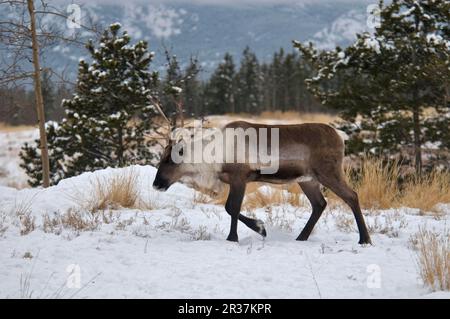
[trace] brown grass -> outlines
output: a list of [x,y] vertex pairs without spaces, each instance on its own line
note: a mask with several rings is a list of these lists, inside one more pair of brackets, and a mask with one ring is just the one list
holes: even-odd
[[35,222],[35,217],[30,215],[32,214],[30,213],[25,214],[19,215],[20,227],[20,234],[23,235],[21,236],[26,235],[35,230],[36,227]]
[[335,224],[338,229],[346,233],[349,233],[357,231],[353,216],[349,214],[344,213],[340,213],[336,215],[335,220]]
[[443,234],[423,229],[419,229],[419,232],[412,237],[411,240],[417,250],[417,259],[421,277],[424,283],[434,291],[446,291],[450,290],[450,231]]
[[299,123],[311,122],[320,123],[327,123],[325,124],[331,123],[338,119],[338,117],[334,115],[330,114],[322,113],[304,113],[292,111],[288,111],[284,112],[280,111],[263,111],[257,118],[264,120],[284,120],[290,122],[295,121]]
[[7,216],[4,212],[0,211],[0,237],[2,237],[4,233],[5,233],[9,226],[7,224]]
[[243,120],[260,123],[272,123],[276,122],[284,124],[289,124],[311,122],[330,124],[339,119],[337,116],[331,114],[321,113],[302,113],[294,111],[289,111],[285,112],[279,111],[265,111],[258,115],[242,113],[221,115],[219,116],[209,116],[206,121],[205,125],[210,126],[219,127],[232,121]]
[[397,162],[394,162],[389,165],[384,165],[382,161],[377,159],[367,157],[363,160],[360,175],[356,182],[353,183],[359,196],[360,205],[364,208],[381,209],[385,209],[390,208],[394,205],[399,194],[397,182],[399,174],[399,166]]
[[262,183],[251,183],[255,185],[249,184],[243,204],[243,209],[248,210],[253,210],[258,208],[262,208],[270,206],[279,206],[288,204],[295,207],[298,207],[302,205],[300,198],[301,190],[297,184],[291,184],[275,187],[277,186],[268,186],[263,190],[261,189]]
[[123,169],[105,177],[96,177],[92,180],[90,189],[86,192],[86,190],[76,190],[75,192],[65,194],[70,198],[84,210],[93,213],[110,208],[112,209],[123,208],[134,208],[149,207],[150,204],[140,200],[140,194],[137,183],[138,179],[137,173],[131,168],[127,169]]
[[[303,204],[300,198],[301,190],[298,184],[295,183],[283,185],[277,185],[257,182],[247,183],[246,191],[242,207],[246,210],[252,210],[269,206],[284,205],[289,204],[295,207],[301,207]],[[222,188],[216,192],[213,192],[196,187],[197,192],[194,196],[194,203],[224,205],[227,199],[229,191],[229,185],[224,184]],[[267,188],[264,190],[260,189],[263,185]]]
[[[438,214],[437,204],[450,202],[450,173],[434,171],[424,175],[420,178],[413,176],[402,176],[407,181],[400,184],[401,171],[401,167],[396,160],[385,164],[381,159],[370,157],[364,157],[361,162],[360,168],[356,170],[353,166],[348,166],[344,169],[347,180],[350,185],[358,194],[361,207],[365,209],[370,209],[374,210],[401,207],[401,206],[420,209],[424,213],[429,213]],[[326,196],[331,204],[343,203],[335,194],[327,189]]]
[[82,213],[78,211],[73,211],[69,210],[68,212],[61,216],[61,224],[66,228],[71,228],[77,231],[96,230],[99,225],[99,219],[92,215],[87,215]]
[[[344,168],[345,177],[349,184],[358,194],[361,207],[376,212],[381,209],[407,207],[420,209],[423,214],[430,213],[439,217],[437,204],[444,203],[450,203],[450,172],[436,171],[426,174],[421,178],[406,175],[401,173],[402,168],[398,161],[384,162],[378,158],[367,156],[362,158],[359,168],[349,165]],[[243,209],[250,210],[269,206],[289,204],[297,208],[303,204],[300,198],[301,190],[297,183],[285,185],[277,185],[262,183],[248,183],[243,205]],[[229,190],[228,185],[226,185],[216,193],[212,193],[208,190],[196,189],[200,192],[195,195],[194,202],[199,203],[213,203],[219,205],[225,204]],[[324,192],[330,207],[343,204],[342,200],[329,190]],[[267,187],[266,192],[260,189],[263,184]]]
[[57,235],[61,234],[63,229],[71,229],[79,233],[82,231],[91,231],[95,230],[100,226],[101,222],[109,223],[108,216],[104,214],[94,214],[90,212],[69,209],[68,211],[63,214],[54,214],[52,217],[47,214],[43,216],[43,223],[42,228],[45,233],[53,233]]
[[421,178],[413,178],[408,181],[405,186],[400,201],[403,206],[418,208],[423,212],[433,212],[438,213],[436,205],[440,203],[450,203],[450,172],[441,172],[433,171],[433,172]]
[[15,126],[7,124],[3,122],[0,122],[0,131],[3,132],[16,132],[34,129],[35,127],[36,126],[26,125],[19,125]]
[[35,218],[32,214],[32,206],[33,202],[37,195],[37,193],[28,198],[22,200],[18,202],[16,198],[14,205],[11,209],[10,216],[17,216],[19,221],[20,231],[20,235],[26,235],[35,230],[36,227],[35,222]]

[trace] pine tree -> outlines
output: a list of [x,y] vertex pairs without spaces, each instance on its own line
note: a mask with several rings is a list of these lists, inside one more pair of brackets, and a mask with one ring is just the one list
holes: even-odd
[[[152,119],[155,112],[148,97],[154,94],[159,74],[148,70],[154,54],[148,52],[147,43],[142,40],[132,46],[130,37],[125,30],[119,35],[120,24],[114,23],[104,33],[97,48],[91,40],[86,47],[91,55],[92,63],[80,59],[76,89],[73,98],[62,102],[68,116],[59,123],[46,123],[51,161],[50,165],[52,184],[57,183],[60,179],[93,170],[109,167],[122,167],[133,163],[146,164],[154,157],[149,148],[150,142],[145,140],[144,134],[154,126]],[[36,160],[39,152],[37,140],[35,145],[25,145],[21,151],[22,164],[30,178],[29,183],[33,186],[40,185],[41,181],[40,171]]]
[[198,63],[196,59],[191,58],[190,62],[184,71],[185,77],[183,84],[183,88],[182,101],[186,109],[186,112],[191,116],[197,117],[201,115],[201,86],[198,77],[200,70]]
[[232,57],[228,52],[224,56],[223,61],[220,63],[211,77],[209,82],[206,86],[205,91],[205,102],[209,112],[214,114],[235,113],[235,88],[234,83],[236,74],[235,73],[235,65]]
[[255,54],[251,51],[249,47],[246,47],[244,51],[239,71],[236,77],[236,86],[237,90],[236,95],[236,100],[237,112],[256,113],[260,110],[261,104],[261,74],[258,60]]
[[173,119],[174,119],[183,115],[178,113],[178,108],[177,103],[179,106],[181,93],[183,82],[183,75],[176,55],[171,55],[169,51],[166,48],[165,52],[166,64],[166,73],[164,81],[161,87],[162,102],[165,108],[167,115]]
[[[307,46],[296,42],[295,46],[300,49],[304,57],[316,67],[317,75],[308,80],[309,88],[325,104],[341,110],[345,119],[353,123],[358,115],[362,118],[361,127],[356,129],[372,132],[372,138],[363,138],[354,133],[353,146],[363,150],[389,155],[393,152],[398,153],[408,147],[413,149],[416,169],[419,175],[422,169],[422,145],[428,141],[437,141],[445,144],[442,121],[447,121],[447,131],[450,111],[448,102],[445,98],[450,76],[450,54],[449,37],[450,5],[449,1],[423,0],[395,0],[386,6],[380,1],[381,24],[373,34],[365,33],[359,35],[355,43],[344,50],[338,47],[334,50],[318,52],[312,45]],[[434,113],[425,119],[424,112],[426,108],[432,109]],[[356,127],[348,124],[347,128]]]
[[[286,111],[286,88],[285,84],[287,76],[286,77],[285,70],[283,67],[283,62],[285,57],[283,47],[278,51],[280,52],[275,53],[273,59],[272,66],[273,86],[274,84],[273,93],[273,99],[274,103],[273,104],[274,108],[282,111]],[[292,72],[292,69],[289,71]]]

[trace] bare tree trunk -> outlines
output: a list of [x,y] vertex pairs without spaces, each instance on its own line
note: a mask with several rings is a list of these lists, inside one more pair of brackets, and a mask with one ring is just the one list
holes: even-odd
[[184,107],[183,102],[181,97],[176,97],[174,98],[177,110],[178,115],[180,122],[180,127],[184,128]]
[[117,154],[119,165],[119,167],[124,167],[124,153],[123,134],[123,129],[119,124],[118,131],[118,145]]
[[45,126],[45,117],[42,93],[41,82],[41,75],[39,61],[39,45],[37,40],[36,31],[35,12],[33,0],[27,0],[28,7],[31,23],[32,50],[33,54],[34,74],[35,101],[37,110],[39,130],[40,134],[40,143],[42,167],[42,171],[43,187],[48,187],[50,183],[49,180],[49,163],[47,139],[46,135]]
[[[413,123],[414,141],[415,163],[416,174],[420,177],[422,173],[422,163],[421,140],[420,117],[420,105],[418,100],[419,96],[419,88],[416,82],[413,88],[413,102],[412,100],[413,106]],[[417,65],[417,55],[415,49],[413,49],[412,58],[413,66]],[[419,20],[417,15],[415,15],[415,28],[416,32],[419,32]]]
[[[421,141],[420,119],[419,109],[419,105],[415,104],[413,110],[413,122],[414,142],[415,162],[415,166],[416,172],[418,176],[421,176],[422,172],[422,162]],[[417,95],[415,91],[414,93],[415,97]]]

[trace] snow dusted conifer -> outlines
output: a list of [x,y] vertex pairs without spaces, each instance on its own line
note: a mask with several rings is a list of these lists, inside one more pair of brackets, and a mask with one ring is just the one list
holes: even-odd
[[[375,153],[388,155],[394,153],[398,153],[408,147],[413,150],[416,169],[419,174],[422,169],[422,147],[427,142],[434,142],[446,147],[450,147],[450,134],[448,128],[450,117],[450,106],[448,101],[450,72],[450,2],[437,0],[395,0],[386,6],[380,1],[380,24],[373,33],[359,34],[355,43],[345,49],[338,48],[330,51],[318,51],[312,46],[294,42],[294,46],[300,49],[304,57],[314,65],[317,72],[316,76],[307,80],[308,87],[324,104],[341,110],[343,115],[349,122],[344,128],[351,134],[350,149],[357,152],[370,150]],[[371,138],[364,138],[358,133],[361,129],[373,133]],[[361,120],[360,128],[353,124],[358,115]]]
[[216,114],[233,113],[236,111],[235,106],[235,99],[234,94],[236,90],[235,83],[234,83],[236,74],[235,67],[232,56],[228,53],[226,53],[223,60],[219,65],[211,77],[210,80],[205,89],[205,102],[210,112]]
[[261,76],[262,76],[258,60],[255,54],[251,51],[249,47],[246,47],[244,51],[240,69],[236,77],[236,106],[239,111],[249,113],[255,113],[259,111],[261,106]]
[[[97,48],[91,40],[86,47],[91,57],[91,63],[80,59],[76,89],[72,99],[64,100],[62,104],[66,111],[66,118],[59,123],[47,123],[47,130],[50,151],[52,183],[57,183],[60,179],[72,176],[88,171],[109,167],[121,167],[132,164],[144,164],[149,162],[153,155],[144,136],[154,125],[152,119],[155,113],[148,96],[153,95],[158,81],[158,73],[148,71],[154,54],[148,52],[147,42],[141,41],[131,45],[131,39],[126,31],[119,33],[121,26],[115,22],[104,32]],[[36,160],[38,155],[38,144],[24,146],[21,153],[22,166],[30,177],[29,183],[33,186],[40,185],[41,179],[39,166]]]

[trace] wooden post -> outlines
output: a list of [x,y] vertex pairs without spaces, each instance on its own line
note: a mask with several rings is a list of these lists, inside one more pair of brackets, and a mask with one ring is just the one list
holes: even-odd
[[48,187],[50,183],[49,180],[49,163],[47,139],[46,135],[45,124],[45,117],[43,99],[42,95],[41,80],[41,75],[39,61],[39,44],[37,40],[36,29],[35,12],[33,0],[27,0],[29,15],[30,15],[32,44],[33,61],[34,69],[34,78],[35,100],[37,110],[39,130],[40,134],[40,144],[42,167],[42,177],[43,187]]

